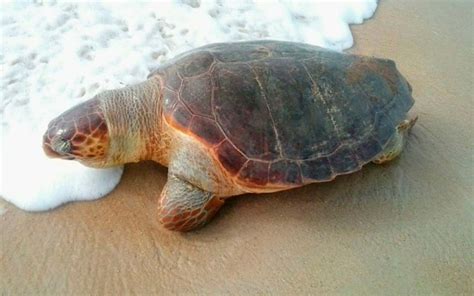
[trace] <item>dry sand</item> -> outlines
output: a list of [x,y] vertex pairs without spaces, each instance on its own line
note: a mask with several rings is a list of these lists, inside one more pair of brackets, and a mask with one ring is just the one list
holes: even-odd
[[151,294],[347,294],[374,295],[473,294],[473,106],[473,4],[468,2],[411,2],[382,1],[374,18],[363,25],[354,27],[356,45],[350,52],[392,58],[413,86],[419,121],[401,158],[386,166],[369,165],[357,174],[340,177],[333,182],[270,195],[248,195],[231,200],[208,226],[192,233],[182,234],[164,231],[154,218],[157,199],[166,179],[166,169],[152,163],[129,165],[119,186],[110,196],[99,201],[69,204],[51,212],[36,214],[21,211],[4,202],[0,203],[1,244],[0,249],[0,294]]

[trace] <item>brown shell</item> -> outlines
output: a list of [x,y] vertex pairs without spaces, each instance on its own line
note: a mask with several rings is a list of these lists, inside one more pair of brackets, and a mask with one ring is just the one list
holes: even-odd
[[383,148],[395,132],[395,127],[406,117],[406,113],[414,103],[409,85],[396,69],[394,61],[344,54],[305,44],[274,41],[247,42],[214,44],[199,48],[178,56],[152,73],[160,78],[164,102],[164,113],[169,125],[190,133],[213,149],[216,157],[229,174],[250,186],[297,186],[310,182],[331,180],[337,175],[353,172],[374,158]]

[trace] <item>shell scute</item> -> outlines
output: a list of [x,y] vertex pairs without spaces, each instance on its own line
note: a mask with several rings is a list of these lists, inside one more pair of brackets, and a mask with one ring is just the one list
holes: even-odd
[[361,161],[366,162],[370,161],[371,160],[384,149],[382,147],[379,143],[373,136],[372,136],[358,144],[357,148],[357,154]]
[[161,70],[157,70],[156,74],[167,78],[165,79],[164,80],[165,86],[174,91],[178,91],[180,87],[182,82],[182,78],[178,75],[177,69],[174,67],[170,67]]
[[333,174],[331,166],[327,157],[322,157],[312,160],[308,160],[301,163],[300,167],[301,167],[302,174],[305,179],[312,180],[327,181],[333,179]]
[[374,127],[374,131],[373,133],[380,143],[387,143],[388,141],[393,135],[395,131],[395,127],[397,124],[394,119],[386,120],[388,119],[386,113],[381,112],[376,114]]
[[272,56],[277,57],[288,57],[292,58],[297,57],[300,59],[309,59],[321,56],[326,52],[330,52],[329,50],[319,47],[307,44],[290,42],[270,42],[265,46],[272,50]]
[[302,178],[301,171],[299,165],[294,161],[286,160],[277,161],[272,163],[269,170],[269,180],[273,183],[287,185],[302,185]]
[[163,103],[163,107],[164,111],[168,113],[173,111],[178,101],[178,95],[177,93],[166,88],[162,88]]
[[268,178],[269,174],[268,173],[269,163],[267,162],[257,161],[253,160],[249,160],[240,171],[239,178],[245,182],[261,186],[263,186],[268,183]]
[[[365,57],[359,57],[359,59],[355,60],[347,70],[347,76],[348,82],[366,86],[368,90],[373,90],[376,95],[382,95],[380,92],[385,92],[383,95],[389,95],[388,91],[392,95],[398,92],[399,88],[399,74],[393,61],[385,59],[377,59]],[[380,84],[385,84],[382,88]]]
[[197,77],[190,79],[184,79],[182,89],[180,93],[180,99],[190,108],[193,113],[198,115],[212,117],[211,101],[210,99],[212,95],[212,88],[211,79],[209,75],[202,75],[204,76]]
[[219,143],[224,139],[224,135],[222,133],[218,128],[214,120],[213,120],[199,116],[194,116],[189,127],[190,131],[197,135],[200,135],[201,138],[209,144],[213,145]]
[[187,57],[180,61],[179,73],[184,77],[191,77],[199,75],[208,72],[211,66],[214,61],[214,57],[210,53],[206,51],[196,52],[194,55]]
[[270,50],[264,46],[255,46],[251,44],[241,44],[241,46],[230,47],[225,44],[217,44],[217,46],[211,49],[213,54],[219,62],[224,63],[241,62],[245,62],[263,59],[268,57],[272,54]]
[[236,175],[247,160],[247,158],[236,149],[225,139],[216,149],[216,154],[218,159],[224,168],[232,175]]
[[190,123],[193,116],[188,110],[182,103],[178,103],[173,113],[173,119],[180,125],[184,128],[187,129]]
[[355,154],[351,147],[341,147],[328,157],[329,162],[332,168],[332,171],[337,174],[343,174],[357,170],[359,167],[359,163]]

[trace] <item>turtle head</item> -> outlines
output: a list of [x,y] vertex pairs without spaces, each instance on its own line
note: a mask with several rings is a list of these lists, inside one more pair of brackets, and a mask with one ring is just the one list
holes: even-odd
[[50,122],[46,132],[43,137],[43,148],[46,154],[50,157],[71,160],[76,160],[87,166],[94,167],[102,167],[107,166],[107,156],[109,145],[109,140],[108,129],[105,118],[100,106],[100,102],[97,98],[93,98],[74,107],[66,111]]

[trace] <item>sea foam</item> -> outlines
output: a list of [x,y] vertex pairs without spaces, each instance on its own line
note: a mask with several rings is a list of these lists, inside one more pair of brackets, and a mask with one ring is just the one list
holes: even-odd
[[72,200],[89,200],[101,197],[113,190],[120,180],[123,167],[102,170],[87,168],[75,162],[49,159],[44,155],[41,146],[41,136],[50,120],[68,108],[93,96],[103,90],[116,88],[143,81],[151,69],[177,54],[195,47],[214,42],[260,39],[273,39],[305,42],[341,51],[352,46],[353,42],[349,24],[359,24],[373,15],[377,5],[376,0],[330,1],[216,1],[184,0],[149,4],[116,3],[82,4],[57,3],[35,4],[3,3],[0,19],[2,41],[0,56],[1,99],[0,196],[23,209],[33,211],[50,209]]

